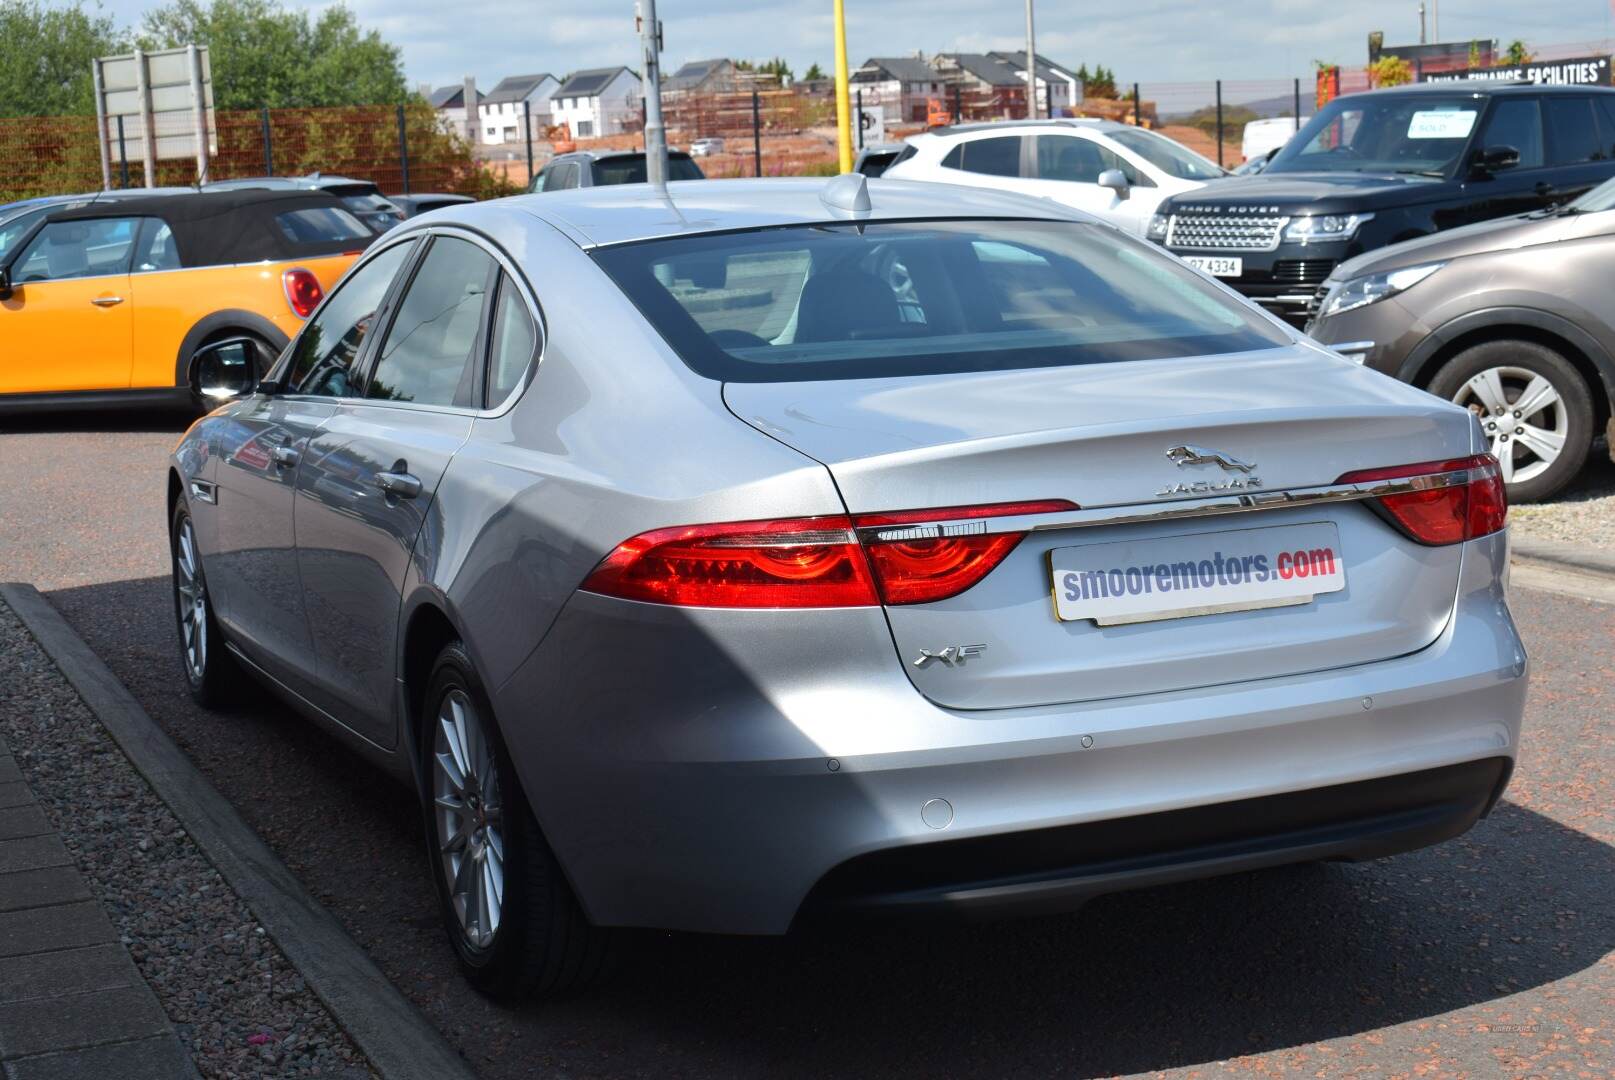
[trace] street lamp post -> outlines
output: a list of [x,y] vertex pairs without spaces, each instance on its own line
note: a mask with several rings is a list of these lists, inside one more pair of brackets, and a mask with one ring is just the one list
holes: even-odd
[[1035,119],[1038,115],[1036,94],[1035,43],[1033,11],[1033,0],[1026,0],[1026,50],[1027,94],[1028,98],[1027,111],[1027,119]]
[[661,27],[656,15],[655,0],[639,0],[635,7],[642,48],[643,70],[644,139],[646,156],[646,179],[650,184],[661,185],[666,183],[668,176],[668,154],[662,116],[660,93],[659,53],[661,48]]

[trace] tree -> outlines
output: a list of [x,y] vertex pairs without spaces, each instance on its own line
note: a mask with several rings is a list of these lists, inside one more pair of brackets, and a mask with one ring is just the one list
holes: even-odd
[[1478,41],[1472,41],[1469,47],[1467,63],[1470,69],[1476,69],[1481,67],[1482,60],[1480,47]]
[[1392,54],[1385,54],[1367,67],[1370,85],[1377,88],[1389,87],[1411,83],[1414,77],[1412,66],[1408,61]]
[[1531,63],[1534,58],[1522,40],[1517,39],[1509,43],[1501,59],[1497,62],[1498,66],[1523,66]]
[[91,59],[124,51],[128,42],[107,16],[88,12],[78,2],[48,9],[35,0],[0,0],[0,83],[0,115],[35,115],[92,114],[95,110]]
[[193,43],[209,47],[216,107],[223,110],[402,103],[408,95],[398,48],[385,42],[375,30],[361,30],[351,10],[339,3],[322,11],[312,22],[307,11],[289,11],[274,0],[177,0],[148,14],[143,22],[142,48],[168,48]]
[[804,80],[818,80],[826,77],[819,65],[815,61],[807,70],[804,76]]

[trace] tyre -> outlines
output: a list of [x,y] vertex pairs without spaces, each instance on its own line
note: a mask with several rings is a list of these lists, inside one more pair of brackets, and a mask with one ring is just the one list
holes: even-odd
[[182,498],[176,503],[171,521],[171,557],[175,611],[181,665],[193,700],[205,708],[218,708],[234,703],[246,675],[226,649],[213,610],[191,516],[186,502]]
[[603,974],[610,958],[612,934],[589,925],[528,805],[499,732],[484,687],[462,645],[452,642],[438,656],[421,706],[427,850],[444,924],[466,978],[476,989],[494,998],[511,999],[554,993],[593,982]]
[[1510,502],[1535,502],[1556,494],[1577,475],[1586,460],[1594,434],[1594,410],[1590,391],[1579,371],[1559,353],[1530,341],[1499,340],[1476,345],[1458,354],[1439,369],[1428,386],[1430,392],[1470,409],[1480,421],[1492,451],[1500,460]]

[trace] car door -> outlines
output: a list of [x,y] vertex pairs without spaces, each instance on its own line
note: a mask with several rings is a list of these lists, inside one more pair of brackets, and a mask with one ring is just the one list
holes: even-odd
[[1547,153],[1550,175],[1547,180],[1549,202],[1562,204],[1579,196],[1615,174],[1615,165],[1605,151],[1596,118],[1593,99],[1589,96],[1551,95],[1542,100]]
[[441,534],[434,495],[450,459],[464,442],[482,400],[488,298],[497,279],[498,263],[489,250],[467,235],[434,234],[402,292],[371,360],[362,398],[340,402],[310,444],[299,475],[296,532],[301,577],[313,640],[318,686],[314,702],[371,741],[389,749],[395,745],[395,665],[402,590],[422,529]]
[[[1096,215],[1140,236],[1158,201],[1146,197],[1154,184],[1136,165],[1094,139],[1082,134],[1045,134],[1037,135],[1035,153],[1037,185],[1033,192]],[[1112,169],[1121,171],[1133,189],[1125,200],[1097,183],[1101,173]]]
[[129,260],[141,219],[130,217],[46,222],[10,260],[11,292],[0,304],[0,393],[113,390],[129,388],[132,357],[132,307],[129,289]]
[[385,247],[353,272],[313,315],[272,371],[269,389],[231,407],[221,430],[216,471],[217,549],[207,568],[219,618],[249,657],[305,697],[313,687],[313,645],[304,604],[295,543],[295,488],[311,439],[353,389],[363,351],[415,241]]
[[1445,227],[1531,211],[1548,204],[1552,191],[1551,178],[1547,170],[1540,102],[1536,96],[1511,96],[1496,98],[1483,126],[1481,136],[1473,145],[1472,155],[1501,146],[1513,147],[1519,154],[1518,164],[1483,175],[1472,176],[1464,185],[1470,197],[1466,205],[1441,223]]

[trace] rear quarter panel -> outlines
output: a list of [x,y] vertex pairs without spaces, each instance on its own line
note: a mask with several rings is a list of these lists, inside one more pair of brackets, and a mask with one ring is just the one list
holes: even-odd
[[[304,322],[289,308],[280,277],[287,268],[302,267],[314,273],[327,293],[358,256],[340,255],[295,261],[271,262],[138,273],[130,277],[134,313],[132,387],[173,387],[183,374],[187,339],[200,322],[220,312],[243,312],[267,321],[287,338],[294,337]],[[218,329],[232,329],[227,318],[218,320]],[[259,329],[243,318],[241,329]]]

